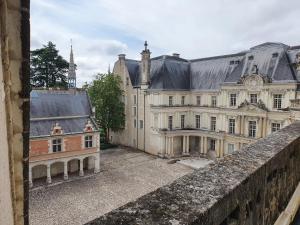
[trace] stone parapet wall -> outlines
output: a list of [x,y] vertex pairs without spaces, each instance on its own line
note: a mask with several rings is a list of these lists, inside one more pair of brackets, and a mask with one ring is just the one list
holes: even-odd
[[225,157],[217,162],[183,177],[174,182],[121,207],[87,224],[116,225],[157,225],[161,224],[180,225],[240,225],[273,225],[280,213],[284,210],[296,187],[300,180],[300,123],[297,122],[253,144],[246,147],[239,151]]

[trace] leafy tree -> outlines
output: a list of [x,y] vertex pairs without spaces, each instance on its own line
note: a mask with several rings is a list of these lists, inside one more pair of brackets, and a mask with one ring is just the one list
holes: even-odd
[[48,44],[43,46],[42,48],[31,51],[30,69],[31,75],[31,82],[32,86],[37,87],[60,87],[67,88],[67,75],[69,64],[63,57],[59,55],[55,45],[51,42],[48,42]]
[[124,106],[124,102],[122,101],[123,95],[123,91],[121,88],[121,79],[119,76],[112,74],[98,74],[93,82],[88,87],[88,92],[92,102],[93,106],[95,106],[96,119],[99,124],[104,131],[105,135],[105,139],[108,144],[109,140],[109,131],[111,130],[115,132],[124,128],[125,121]]

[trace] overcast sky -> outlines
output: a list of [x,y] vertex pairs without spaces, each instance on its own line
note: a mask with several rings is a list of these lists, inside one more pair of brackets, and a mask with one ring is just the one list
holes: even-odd
[[69,61],[70,39],[73,38],[73,46],[79,87],[86,81],[90,82],[95,74],[99,72],[106,72],[109,64],[113,65],[119,53],[125,53],[127,58],[139,59],[143,46],[144,40],[147,40],[153,57],[164,54],[180,53],[182,57],[188,59],[235,53],[264,42],[282,42],[288,45],[300,45],[300,0],[156,0],[146,1],[142,0],[31,0],[31,49],[40,48],[49,41],[54,42],[62,55]]

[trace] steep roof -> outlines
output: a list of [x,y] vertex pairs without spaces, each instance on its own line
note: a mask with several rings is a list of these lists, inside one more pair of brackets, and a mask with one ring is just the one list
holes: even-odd
[[49,136],[53,127],[57,122],[61,126],[65,134],[83,133],[83,131],[89,119],[96,130],[98,130],[97,126],[92,117],[92,107],[88,96],[86,91],[72,89],[67,91],[63,90],[32,90],[30,97],[30,137]]
[[[267,42],[253,47],[246,51],[241,52],[237,54],[226,55],[199,59],[188,60],[173,56],[160,56],[151,59],[150,80],[150,89],[165,90],[218,90],[223,83],[237,83],[241,77],[249,75],[255,67],[260,75],[267,77],[273,82],[295,82],[300,81],[300,77],[297,78],[295,69],[292,64],[295,62],[296,55],[300,50],[300,46],[290,47],[284,44]],[[132,85],[139,86],[140,70],[140,61],[125,59],[125,63],[127,67]]]

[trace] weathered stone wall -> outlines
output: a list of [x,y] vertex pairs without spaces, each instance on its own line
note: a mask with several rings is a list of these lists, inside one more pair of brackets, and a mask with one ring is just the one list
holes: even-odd
[[30,45],[29,22],[29,0],[0,0],[0,96],[0,120],[1,124],[0,135],[0,210],[0,225],[23,224],[28,224],[28,200],[27,196],[28,188],[28,151],[29,129],[29,49]]
[[168,224],[177,225],[181,224],[190,225],[272,225],[286,205],[300,180],[300,123],[297,122],[273,134],[226,157],[218,162],[196,171],[177,180],[173,183],[163,187],[138,199],[137,201],[129,203],[87,224],[116,225],[151,225]]

